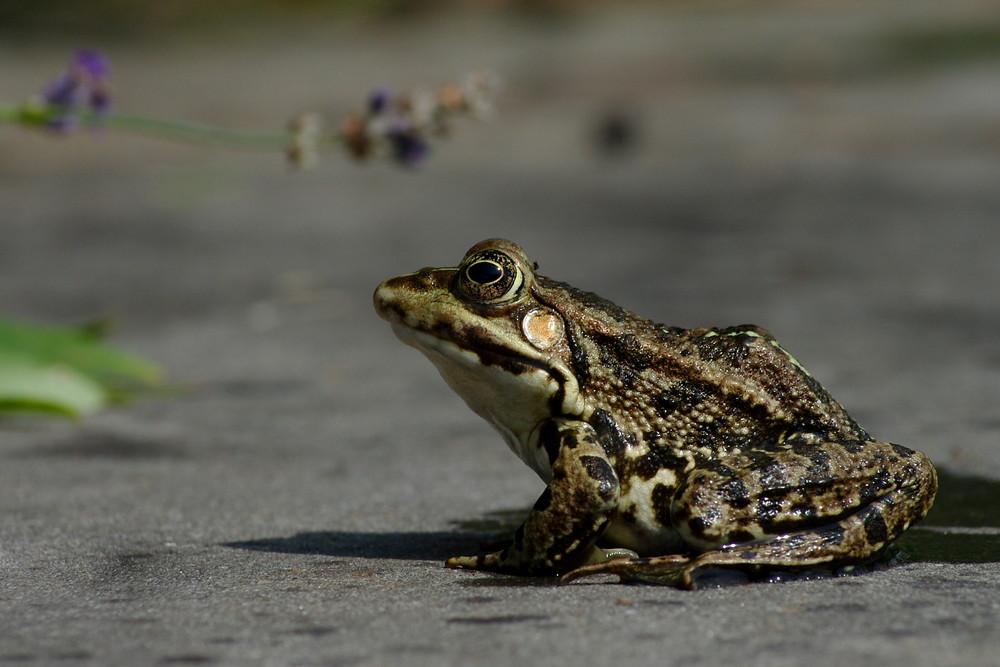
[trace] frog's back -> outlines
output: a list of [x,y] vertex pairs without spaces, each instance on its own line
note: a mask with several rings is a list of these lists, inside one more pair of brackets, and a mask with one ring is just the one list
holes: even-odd
[[541,287],[546,302],[564,315],[576,378],[590,411],[589,418],[616,448],[645,445],[642,449],[669,447],[676,451],[748,448],[792,432],[806,432],[829,438],[865,440],[868,436],[827,392],[765,329],[752,325],[718,328],[685,329],[663,325],[633,314],[600,297],[544,278]]

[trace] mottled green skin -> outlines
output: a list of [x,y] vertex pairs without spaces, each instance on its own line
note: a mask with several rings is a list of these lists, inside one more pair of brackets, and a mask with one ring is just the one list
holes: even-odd
[[[629,579],[692,587],[694,570],[706,566],[803,568],[820,564],[851,564],[870,560],[929,510],[937,487],[935,470],[924,454],[871,438],[768,332],[751,325],[717,329],[684,329],[655,324],[595,295],[537,275],[521,249],[508,241],[490,240],[472,247],[459,269],[426,270],[384,282],[375,293],[376,308],[407,341],[426,352],[443,340],[451,344],[428,354],[458,393],[503,433],[514,450],[549,483],[509,547],[494,554],[449,559],[449,566],[543,575],[563,574],[565,579],[608,571]],[[518,278],[494,283],[488,293],[461,272],[487,253],[505,252],[504,271]],[[541,312],[558,321],[558,335],[540,346],[526,335],[524,317]],[[406,333],[411,330],[431,335],[414,342]],[[460,371],[455,370],[456,349],[462,350]]]

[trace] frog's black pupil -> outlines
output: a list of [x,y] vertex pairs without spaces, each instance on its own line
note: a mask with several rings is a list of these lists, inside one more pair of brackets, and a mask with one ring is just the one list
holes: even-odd
[[472,281],[478,284],[483,285],[490,284],[500,279],[503,274],[503,269],[496,263],[489,261],[478,261],[469,266],[466,271],[467,277]]

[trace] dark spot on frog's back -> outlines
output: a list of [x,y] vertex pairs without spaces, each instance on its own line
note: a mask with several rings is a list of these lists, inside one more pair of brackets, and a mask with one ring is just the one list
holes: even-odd
[[675,383],[659,394],[651,397],[651,401],[654,407],[662,417],[667,417],[674,413],[679,411],[683,412],[711,396],[713,392],[710,386],[700,382],[688,380],[683,380]]
[[653,448],[646,454],[635,460],[627,470],[628,474],[643,480],[649,480],[662,470],[667,469],[680,473],[686,469],[689,463],[688,459],[677,455],[668,447],[659,446]]
[[617,423],[608,412],[602,409],[597,409],[592,415],[590,423],[595,430],[602,445],[609,456],[615,457],[621,455],[627,447],[636,444],[634,435],[624,433]]
[[724,329],[716,336],[703,336],[696,339],[695,343],[701,357],[707,361],[725,364],[737,369],[747,360],[751,347],[758,337],[747,333],[745,327],[740,328]]
[[799,454],[807,457],[811,462],[805,476],[800,482],[801,485],[820,485],[829,481],[832,476],[830,466],[830,455],[819,447],[813,446],[811,447],[805,447],[799,451]]
[[868,501],[881,496],[892,487],[893,483],[892,474],[885,468],[881,468],[863,484],[860,489],[860,494],[863,501]]
[[640,383],[641,378],[631,367],[624,365],[618,364],[613,367],[613,371],[621,382],[623,390],[633,390]]
[[634,374],[655,365],[659,361],[664,361],[655,354],[652,348],[643,345],[639,337],[633,334],[620,334],[611,336],[597,335],[593,336],[599,346],[603,363],[625,382],[627,378],[622,376],[623,370]]
[[630,319],[631,315],[618,305],[594,293],[581,290],[565,283],[542,276],[535,276],[540,285],[546,289],[553,289],[565,292],[565,298],[578,305],[583,310],[599,311],[609,315],[613,320],[624,321]]

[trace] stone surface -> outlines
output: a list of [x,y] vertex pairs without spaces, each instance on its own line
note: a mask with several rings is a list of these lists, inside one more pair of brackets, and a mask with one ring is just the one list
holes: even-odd
[[[776,8],[764,11],[618,10],[551,25],[463,17],[398,28],[305,28],[294,38],[270,32],[225,46],[180,41],[112,49],[121,108],[245,125],[283,123],[285,113],[338,98],[341,110],[370,85],[441,81],[468,67],[493,67],[508,81],[499,115],[489,125],[464,124],[420,173],[334,162],[307,174],[287,174],[278,158],[159,146],[134,138],[79,136],[61,142],[5,128],[0,136],[0,305],[10,315],[57,323],[114,315],[119,343],[164,365],[179,390],[73,424],[17,419],[0,424],[0,664],[603,665],[963,665],[994,664],[1000,645],[1000,555],[996,548],[1000,423],[999,263],[1000,64],[986,57],[941,63],[900,47],[899,35],[975,29],[986,5],[914,3],[899,16],[878,3],[844,9]],[[371,310],[370,293],[380,279],[422,266],[455,263],[470,244],[495,235],[520,241],[547,274],[597,292],[657,320],[684,326],[754,322],[770,329],[872,433],[925,451],[949,474],[946,524],[971,530],[914,533],[916,547],[934,538],[937,550],[898,567],[864,576],[685,592],[596,581],[571,586],[444,570],[446,555],[474,551],[528,506],[543,488],[412,350],[400,346]],[[19,99],[62,65],[54,46],[5,51],[0,63],[0,99]],[[616,149],[601,148],[609,122],[629,127]]]

